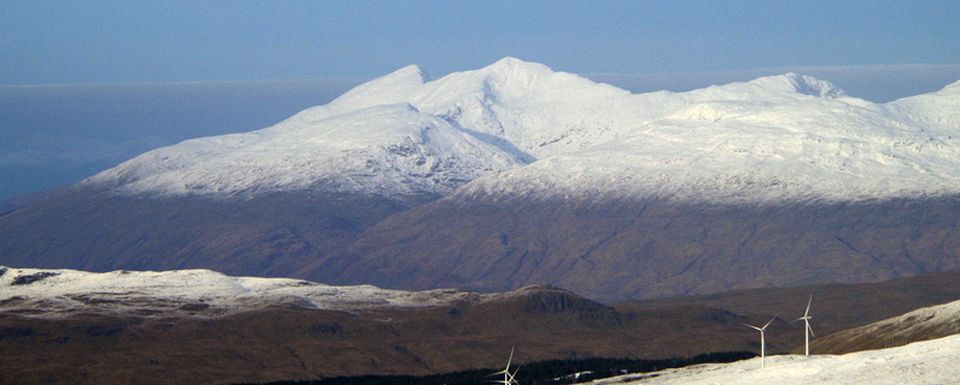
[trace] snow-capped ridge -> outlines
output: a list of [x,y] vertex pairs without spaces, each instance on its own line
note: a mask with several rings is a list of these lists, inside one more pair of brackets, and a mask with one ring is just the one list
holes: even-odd
[[797,74],[792,72],[779,75],[766,76],[743,82],[736,82],[720,85],[711,86],[703,89],[690,91],[690,95],[714,95],[717,100],[740,100],[756,102],[761,102],[766,97],[777,97],[797,95],[801,95],[832,99],[845,97],[846,93],[834,84],[811,76]]
[[413,93],[428,80],[428,76],[416,65],[408,65],[389,74],[371,80],[353,88],[331,102],[330,105],[340,107],[345,110],[352,108],[361,108],[383,104],[392,104],[406,101],[409,95]]
[[195,194],[222,196],[250,196],[272,191],[313,190],[332,192],[361,192],[391,197],[425,194],[446,194],[464,182],[485,173],[507,170],[519,160],[489,144],[452,126],[448,121],[423,113],[410,103],[399,102],[361,108],[329,117],[289,122],[268,129],[241,135],[232,146],[225,146],[224,141],[235,136],[205,138],[154,150],[87,179],[84,184],[95,185],[112,184],[120,194],[135,194],[141,192],[178,195]]
[[524,196],[553,195],[591,199],[612,196],[672,196],[684,199],[765,201],[791,199],[851,200],[895,196],[938,195],[960,192],[960,143],[957,139],[960,99],[952,96],[960,81],[940,91],[881,105],[850,97],[832,83],[813,77],[790,73],[678,93],[664,92],[637,94],[535,63],[507,57],[480,69],[449,74],[431,81],[418,66],[408,66],[356,87],[327,105],[310,108],[274,126],[252,132],[191,140],[149,152],[84,181],[127,193],[235,195],[310,189],[402,196],[413,194],[449,194],[461,187],[473,194]]
[[837,98],[847,96],[844,91],[832,83],[827,81],[816,78],[811,76],[801,75],[794,73],[783,74],[783,78],[789,80],[796,92],[807,95],[830,98]]
[[534,79],[540,77],[547,77],[556,73],[549,67],[540,63],[526,61],[512,57],[505,57],[490,65],[477,71],[496,78],[497,80],[505,82],[518,82],[522,84],[528,84]]

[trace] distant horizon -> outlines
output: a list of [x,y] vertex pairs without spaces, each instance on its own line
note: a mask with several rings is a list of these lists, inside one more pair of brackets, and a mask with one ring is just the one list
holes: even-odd
[[69,3],[11,0],[0,4],[0,84],[73,84],[284,79],[368,79],[415,62],[434,75],[482,66],[507,55],[546,64],[560,71],[576,73],[657,73],[749,70],[755,68],[817,67],[960,63],[960,3],[925,0],[879,3],[873,1],[817,2],[794,0],[748,1],[530,1],[518,2],[495,0],[479,3],[428,0],[401,2],[376,0],[360,2],[338,1],[294,3],[250,0],[193,2],[184,0],[138,3],[109,0],[81,0]]
[[[932,92],[960,80],[960,63],[934,64],[923,63],[884,65],[789,66],[751,68],[732,70],[668,71],[636,72],[597,72],[579,73],[554,69],[549,63],[535,62],[551,67],[554,71],[572,73],[599,82],[607,83],[635,93],[663,91],[681,92],[716,85],[753,80],[759,77],[780,75],[790,73],[811,76],[837,84],[850,95],[877,103],[881,103],[926,92]],[[482,66],[437,74],[423,68],[419,63],[409,63],[371,77],[342,78],[332,77],[216,80],[146,81],[128,81],[73,83],[1,84],[0,90],[21,90],[51,88],[115,87],[172,87],[196,85],[201,86],[222,86],[284,84],[294,86],[310,83],[326,83],[332,85],[358,85],[410,65],[416,65],[423,71],[429,82],[454,73],[476,70],[494,62]],[[852,78],[885,81],[892,84],[875,83],[878,92],[858,92],[863,84],[843,85]],[[917,86],[900,89],[902,83],[917,82],[923,83]],[[911,79],[897,78],[906,75]],[[529,63],[534,61],[518,58]]]

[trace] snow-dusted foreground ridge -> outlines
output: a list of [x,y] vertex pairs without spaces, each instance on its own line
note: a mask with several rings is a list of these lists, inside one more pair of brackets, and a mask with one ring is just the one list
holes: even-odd
[[248,133],[196,139],[152,151],[86,180],[83,184],[130,194],[246,196],[279,191],[333,191],[397,197],[420,194],[454,195],[463,198],[659,198],[719,202],[802,200],[846,201],[873,198],[933,196],[960,193],[960,81],[934,93],[878,104],[848,96],[829,82],[793,73],[679,93],[663,92],[636,94],[572,74],[554,71],[544,65],[507,58],[479,70],[453,73],[432,82],[414,65],[356,87],[329,104],[304,111],[272,127]]
[[905,342],[927,340],[956,334],[960,333],[960,300],[943,304],[917,309],[898,316],[886,319],[834,333],[817,340],[815,345],[815,349],[826,349],[832,352],[846,352],[901,345]]
[[960,353],[960,334],[930,341],[919,342],[896,348],[860,352],[837,356],[819,355],[808,357],[797,355],[767,357],[767,367],[760,369],[759,358],[727,364],[709,364],[645,374],[641,380],[635,380],[636,374],[594,381],[594,385],[609,384],[675,384],[679,385],[720,384],[728,385],[777,384],[781,385],[826,384],[872,385],[877,384],[956,384],[960,379],[960,368],[957,364]]
[[159,272],[122,270],[104,273],[95,273],[64,269],[21,269],[0,266],[0,312],[42,317],[54,317],[78,313],[106,313],[122,315],[171,316],[199,313],[198,315],[221,315],[273,306],[291,306],[310,309],[343,310],[355,310],[391,307],[438,306],[469,298],[479,299],[489,296],[453,290],[436,290],[415,292],[381,289],[370,285],[352,286],[332,286],[295,279],[243,277],[233,277],[208,270],[179,270]]

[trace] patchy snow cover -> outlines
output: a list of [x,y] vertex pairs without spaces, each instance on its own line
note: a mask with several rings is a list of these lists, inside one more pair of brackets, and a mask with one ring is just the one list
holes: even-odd
[[454,196],[473,199],[650,197],[717,202],[766,202],[786,200],[849,200],[942,195],[960,193],[960,81],[937,92],[880,105],[848,96],[829,82],[793,73],[679,93],[663,92],[636,94],[572,74],[554,71],[544,65],[506,58],[479,70],[453,73],[431,82],[413,65],[354,88],[327,105],[310,108],[274,126],[248,133],[196,139],[146,153],[86,180],[83,184],[109,187],[119,192],[169,195],[200,194],[220,196],[311,189],[397,196],[426,193],[447,195],[472,180]]
[[[919,309],[901,315],[854,328],[841,331],[827,337],[834,338],[866,338],[888,340],[907,340],[924,336],[941,336],[951,334],[960,333],[960,300],[948,303]],[[883,336],[881,338],[869,336]]]
[[737,385],[744,384],[760,384],[799,385],[806,384],[863,385],[886,384],[955,384],[960,378],[960,368],[957,364],[960,353],[960,334],[939,339],[909,344],[901,347],[852,353],[838,356],[826,355],[815,355],[808,357],[797,355],[782,355],[766,357],[766,368],[760,368],[760,359],[756,358],[727,364],[707,364],[638,375],[634,374],[593,381],[593,385],[610,384],[680,384],[684,385],[711,384]]
[[415,292],[381,289],[370,285],[352,286],[332,286],[295,279],[240,277],[233,277],[207,270],[179,270],[159,272],[122,270],[104,273],[95,273],[63,269],[29,269],[0,267],[0,313],[13,313],[39,317],[55,317],[78,313],[107,313],[111,314],[173,316],[199,312],[199,315],[220,315],[278,305],[315,309],[348,310],[374,309],[384,307],[406,307],[439,306],[462,300],[482,298],[480,294],[450,290],[435,290]]

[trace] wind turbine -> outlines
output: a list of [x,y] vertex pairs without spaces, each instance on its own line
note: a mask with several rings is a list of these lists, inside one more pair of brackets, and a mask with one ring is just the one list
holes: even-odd
[[765,330],[773,321],[777,317],[773,317],[771,320],[766,323],[763,327],[759,327],[745,323],[743,324],[747,326],[760,332],[761,342],[761,368],[765,367]]
[[512,357],[514,353],[514,349],[512,346],[508,361],[504,370],[494,373],[489,376],[503,375],[504,376],[503,380],[499,380],[491,381],[493,383],[504,385],[519,385],[519,383],[515,380],[515,376],[520,367],[512,373],[509,371],[512,360]]
[[805,334],[804,332],[805,340],[805,356],[809,356],[809,344],[810,336],[815,336],[809,322],[813,318],[809,314],[809,312],[812,300],[812,295],[810,295],[805,311],[803,316],[793,321],[794,322],[798,321],[803,320],[805,325]]

